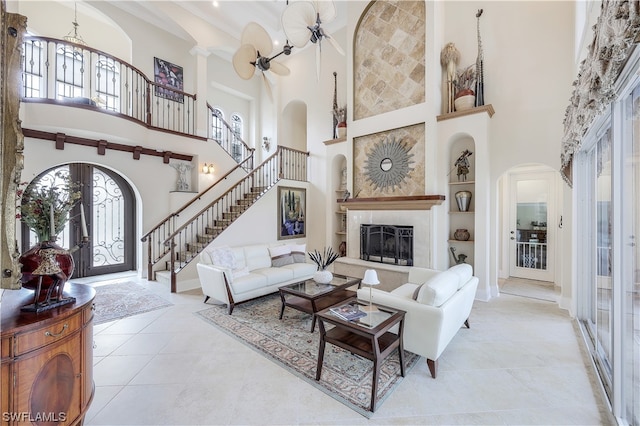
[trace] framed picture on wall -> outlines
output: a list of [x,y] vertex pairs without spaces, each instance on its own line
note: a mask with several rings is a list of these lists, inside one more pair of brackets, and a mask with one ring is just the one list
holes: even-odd
[[[155,82],[162,85],[183,92],[183,68],[164,60],[154,57],[154,72]],[[167,99],[179,102],[184,102],[184,98],[183,94],[163,87],[155,86],[155,95]]]
[[306,188],[286,187],[278,186],[278,239],[283,239],[300,238],[306,236]]

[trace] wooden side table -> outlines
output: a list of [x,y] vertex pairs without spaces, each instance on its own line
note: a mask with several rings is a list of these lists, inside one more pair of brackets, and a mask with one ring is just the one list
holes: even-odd
[[[355,321],[346,321],[333,314],[329,308],[322,310],[316,314],[319,323],[320,339],[316,379],[320,381],[326,342],[327,342],[373,361],[374,371],[371,396],[370,411],[375,412],[378,380],[382,361],[388,357],[394,350],[398,349],[402,377],[405,377],[403,339],[403,331],[405,311],[394,309],[376,304],[379,310]],[[365,306],[365,304],[358,302],[357,298],[353,297],[340,304],[349,303]],[[398,326],[398,334],[388,331],[397,324]],[[335,326],[327,331],[325,326],[325,322]]]
[[82,423],[94,395],[93,370],[93,300],[96,292],[91,286],[67,283],[64,295],[76,298],[75,304],[69,304],[39,313],[21,311],[21,307],[33,301],[33,292],[26,289],[5,291],[2,298],[1,327],[1,379],[2,391],[0,400],[3,417],[0,421],[0,425],[42,424],[78,425]]

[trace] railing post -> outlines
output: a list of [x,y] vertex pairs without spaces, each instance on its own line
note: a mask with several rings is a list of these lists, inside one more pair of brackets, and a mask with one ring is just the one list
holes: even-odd
[[150,234],[147,241],[148,244],[147,249],[148,254],[147,279],[150,280],[155,280],[153,276],[153,269],[152,248],[152,242],[153,234]]
[[176,292],[177,284],[175,268],[175,258],[176,254],[175,251],[175,243],[173,238],[170,243],[170,271],[171,293],[175,293]]
[[150,126],[152,123],[151,101],[151,86],[149,82],[146,82],[146,94],[147,92],[146,101],[146,124]]

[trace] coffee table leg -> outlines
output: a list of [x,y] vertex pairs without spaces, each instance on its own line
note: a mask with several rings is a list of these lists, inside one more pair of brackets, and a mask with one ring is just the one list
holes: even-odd
[[377,356],[373,361],[374,365],[373,364],[374,373],[372,387],[371,402],[370,407],[370,411],[373,412],[375,411],[377,391],[378,379],[379,377],[380,365],[378,362]]
[[280,295],[282,303],[281,308],[279,319],[282,320],[285,307],[285,298],[283,293],[281,291]]
[[[326,336],[324,325],[320,318],[319,323],[320,341],[319,345],[318,360],[317,367],[316,380],[319,381],[321,377],[321,373],[323,362],[324,353],[326,341],[325,343],[325,334]],[[315,321],[315,315],[314,318]]]
[[316,321],[316,317],[315,314],[312,314],[312,321],[311,328],[310,332],[313,333],[315,328]]

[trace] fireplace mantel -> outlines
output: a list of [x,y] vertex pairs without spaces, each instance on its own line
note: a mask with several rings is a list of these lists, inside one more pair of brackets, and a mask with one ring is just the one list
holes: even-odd
[[337,200],[339,206],[344,207],[350,210],[430,210],[432,206],[442,204],[445,199],[445,195],[422,195],[420,196],[408,196],[386,197],[360,198],[352,198],[345,200]]

